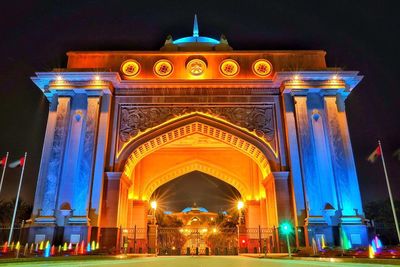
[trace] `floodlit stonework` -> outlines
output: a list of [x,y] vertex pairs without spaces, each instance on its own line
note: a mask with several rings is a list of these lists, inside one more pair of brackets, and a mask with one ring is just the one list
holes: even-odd
[[[146,229],[152,194],[161,185],[191,171],[203,172],[229,183],[239,191],[245,204],[245,227],[252,228],[262,227],[272,229],[284,221],[290,221],[297,227],[296,240],[297,245],[310,245],[312,238],[324,237],[328,244],[339,245],[339,232],[344,232],[354,245],[367,243],[366,228],[344,106],[346,98],[362,78],[357,72],[326,67],[325,51],[247,51],[233,50],[223,35],[220,40],[199,36],[197,26],[192,36],[174,40],[169,36],[160,51],[69,51],[67,68],[37,73],[32,79],[49,101],[49,114],[29,236],[30,242],[45,238],[56,242],[88,241],[95,240],[108,247],[118,246],[121,228],[135,228]],[[136,237],[144,242],[150,235],[144,230]]]

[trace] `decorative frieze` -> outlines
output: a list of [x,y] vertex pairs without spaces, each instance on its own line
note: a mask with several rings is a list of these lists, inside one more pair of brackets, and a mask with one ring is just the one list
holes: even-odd
[[245,106],[236,106],[234,107],[226,106],[155,106],[149,107],[126,105],[120,108],[119,140],[122,144],[137,136],[141,132],[159,125],[179,116],[197,112],[207,114],[227,121],[235,125],[246,129],[251,132],[254,132],[260,138],[270,143],[274,140],[275,135],[274,114],[274,109],[273,105]]

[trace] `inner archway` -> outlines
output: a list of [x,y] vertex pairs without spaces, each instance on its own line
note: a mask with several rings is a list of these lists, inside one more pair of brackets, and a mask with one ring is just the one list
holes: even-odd
[[217,212],[229,212],[236,207],[236,202],[243,197],[236,188],[229,184],[219,179],[200,171],[192,171],[192,172],[185,174],[170,181],[157,188],[150,197],[150,199],[156,199],[162,211],[175,212],[181,211],[188,207],[192,207],[195,202],[199,206],[206,208],[208,211]]

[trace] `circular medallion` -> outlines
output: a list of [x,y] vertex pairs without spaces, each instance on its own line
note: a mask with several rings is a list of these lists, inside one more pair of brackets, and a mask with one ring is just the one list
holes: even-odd
[[254,73],[259,76],[264,77],[269,75],[272,71],[272,64],[268,61],[264,59],[260,59],[254,62],[252,68]]
[[230,77],[232,77],[238,74],[240,69],[239,66],[239,64],[234,60],[230,59],[226,59],[225,61],[224,59],[220,65],[220,70],[223,75]]
[[127,76],[133,76],[137,75],[140,71],[140,64],[135,60],[130,59],[125,61],[121,64],[121,68],[120,68],[122,73]]
[[191,75],[198,76],[203,74],[207,67],[205,62],[203,60],[199,59],[192,59],[187,63],[186,68],[187,70]]
[[163,59],[161,59],[154,64],[153,70],[155,74],[161,77],[165,77],[170,75],[173,71],[173,66],[171,62],[167,60]]

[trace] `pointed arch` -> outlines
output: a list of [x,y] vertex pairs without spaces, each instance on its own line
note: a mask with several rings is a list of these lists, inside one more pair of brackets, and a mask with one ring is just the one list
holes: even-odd
[[187,136],[195,134],[200,134],[222,142],[243,153],[255,161],[259,168],[264,178],[270,174],[271,170],[268,159],[277,160],[277,156],[270,146],[255,135],[243,128],[234,125],[230,123],[213,117],[207,114],[195,112],[191,114],[181,116],[165,123],[160,127],[156,127],[132,140],[124,146],[117,156],[116,166],[118,170],[123,170],[123,175],[130,178],[136,165],[141,159],[164,146]]
[[194,171],[199,171],[214,177],[227,183],[237,189],[243,198],[250,196],[251,192],[247,185],[241,181],[245,180],[240,177],[226,169],[206,161],[197,159],[190,161],[172,167],[163,173],[158,176],[151,179],[143,186],[142,199],[150,199],[151,196],[156,189],[174,179],[181,176]]

